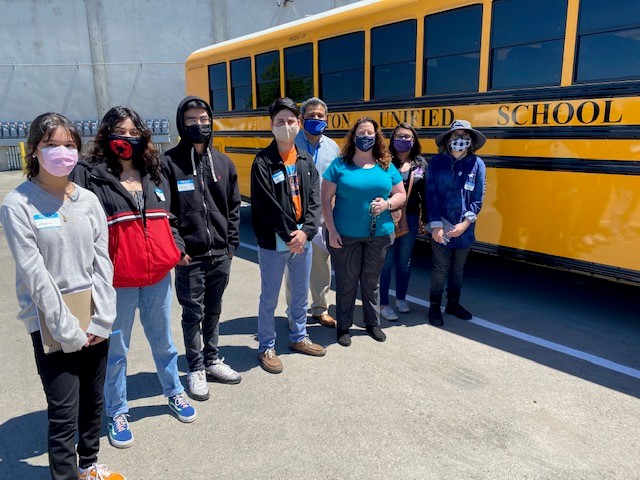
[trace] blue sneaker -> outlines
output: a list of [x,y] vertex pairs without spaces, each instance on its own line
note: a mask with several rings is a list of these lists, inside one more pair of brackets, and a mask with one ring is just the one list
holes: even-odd
[[134,440],[133,435],[130,429],[129,424],[127,419],[128,415],[124,414],[118,414],[108,421],[108,438],[111,445],[117,448],[128,448],[133,444]]
[[169,398],[168,404],[170,409],[175,413],[180,421],[185,423],[189,423],[195,421],[196,417],[196,411],[190,404],[182,392],[179,394]]

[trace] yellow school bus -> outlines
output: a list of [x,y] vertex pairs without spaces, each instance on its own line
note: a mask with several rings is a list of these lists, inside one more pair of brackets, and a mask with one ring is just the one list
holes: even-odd
[[466,119],[487,135],[487,143],[478,153],[488,166],[485,203],[477,225],[477,250],[633,283],[640,283],[640,8],[635,0],[371,0],[356,3],[253,34],[200,49],[186,60],[186,91],[210,100],[214,111],[214,146],[231,157],[238,167],[242,194],[248,198],[250,167],[255,154],[272,140],[266,107],[277,97],[288,96],[299,102],[316,95],[329,104],[329,127],[325,133],[339,142],[356,119],[366,114],[377,119],[387,135],[398,122],[406,121],[416,126],[426,157],[437,152],[433,138],[448,127],[454,118]]

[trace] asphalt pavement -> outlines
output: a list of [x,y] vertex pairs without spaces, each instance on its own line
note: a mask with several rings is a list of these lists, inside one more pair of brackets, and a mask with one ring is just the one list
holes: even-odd
[[[194,403],[199,417],[193,424],[181,424],[169,411],[158,381],[148,345],[138,321],[134,329],[129,356],[128,387],[134,446],[123,451],[110,446],[103,430],[99,460],[133,479],[509,479],[640,479],[640,333],[638,288],[471,253],[467,267],[462,303],[477,316],[469,323],[445,315],[445,328],[434,328],[426,323],[430,253],[426,244],[417,245],[410,291],[412,311],[395,323],[382,321],[388,340],[379,344],[355,326],[352,347],[338,346],[334,330],[309,323],[310,338],[328,348],[326,357],[314,358],[289,351],[283,291],[277,311],[278,336],[276,349],[284,364],[284,373],[272,376],[258,367],[256,333],[260,287],[257,259],[248,206],[242,209],[242,246],[233,262],[230,282],[224,297],[220,341],[222,357],[244,377],[239,385],[210,384],[211,399]],[[13,261],[4,238],[0,240],[0,402],[0,479],[49,479],[46,448],[46,401],[36,369],[30,338],[16,316]],[[186,367],[178,301],[173,299],[173,335],[178,349],[181,379],[186,385]],[[0,173],[0,198],[23,179],[17,172]],[[361,310],[357,307],[356,323],[361,325]]]

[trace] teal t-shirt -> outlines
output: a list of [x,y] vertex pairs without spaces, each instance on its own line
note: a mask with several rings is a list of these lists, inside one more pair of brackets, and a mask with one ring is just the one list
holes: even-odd
[[[333,210],[334,222],[338,233],[343,236],[360,238],[369,237],[372,218],[369,213],[369,205],[377,196],[388,200],[393,186],[401,182],[402,178],[394,165],[391,163],[387,172],[377,164],[371,168],[364,168],[347,164],[339,157],[332,162],[323,175],[323,179],[336,184],[335,206]],[[390,235],[394,230],[394,225],[389,211],[385,210],[378,217],[376,223],[376,236]]]

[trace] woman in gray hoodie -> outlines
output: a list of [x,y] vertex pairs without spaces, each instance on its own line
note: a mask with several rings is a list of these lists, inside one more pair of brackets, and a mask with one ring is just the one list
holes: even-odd
[[[16,265],[16,288],[20,310],[17,318],[23,321],[32,338],[37,368],[46,394],[48,407],[48,447],[50,472],[53,479],[96,478],[123,480],[123,476],[97,464],[101,426],[101,415],[109,333],[115,317],[115,292],[112,286],[113,269],[108,253],[106,220],[101,205],[95,195],[69,181],[68,175],[77,163],[81,144],[81,136],[74,124],[61,114],[47,113],[36,118],[31,125],[27,142],[25,169],[27,180],[7,195],[0,209],[0,219]],[[78,433],[77,452],[74,442]]]

